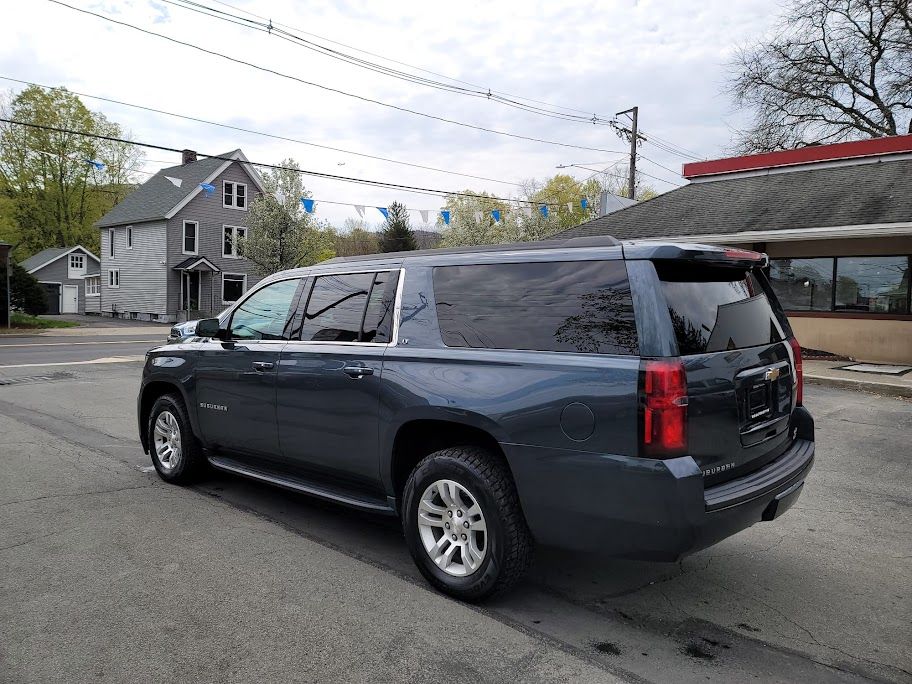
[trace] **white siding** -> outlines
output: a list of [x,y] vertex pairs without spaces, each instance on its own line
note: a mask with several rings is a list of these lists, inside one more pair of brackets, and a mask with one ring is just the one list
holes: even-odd
[[[167,315],[166,221],[133,224],[133,248],[128,250],[126,246],[126,226],[118,226],[114,228],[115,257],[110,256],[109,228],[101,228],[101,286],[100,311],[105,314],[128,315]],[[109,272],[113,269],[120,269],[120,288],[109,287]]]

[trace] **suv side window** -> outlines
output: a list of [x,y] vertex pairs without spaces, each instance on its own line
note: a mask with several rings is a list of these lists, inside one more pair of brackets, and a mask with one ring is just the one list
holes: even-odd
[[229,326],[230,339],[238,340],[279,340],[286,339],[284,332],[289,312],[301,279],[297,278],[273,283],[257,291],[241,303],[233,313]]
[[369,293],[374,277],[374,273],[327,275],[316,277],[307,306],[301,330],[301,341],[358,341]]
[[395,298],[399,277],[399,271],[376,272],[362,327],[361,342],[386,343],[391,341]]
[[634,355],[638,354],[638,342],[632,300],[624,262],[619,260],[601,261],[537,262],[435,267],[433,275],[437,314],[443,343],[451,347],[462,347]]

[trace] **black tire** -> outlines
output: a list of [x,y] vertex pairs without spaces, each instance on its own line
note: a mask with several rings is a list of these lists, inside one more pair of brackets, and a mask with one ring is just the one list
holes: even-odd
[[[158,398],[152,407],[147,424],[147,439],[153,464],[161,479],[174,484],[185,485],[196,482],[205,470],[206,460],[199,442],[193,432],[184,402],[180,396],[175,394],[167,394]],[[173,467],[169,467],[160,459],[156,449],[155,432],[156,423],[160,415],[166,412],[173,416],[180,436],[181,455],[179,460]]]
[[[465,601],[479,601],[506,591],[524,575],[532,559],[533,539],[521,509],[515,485],[506,466],[499,457],[479,447],[464,446],[445,449],[431,454],[418,463],[407,480],[403,494],[402,521],[408,547],[417,566],[425,578],[440,591]],[[429,486],[442,479],[453,480],[466,489],[480,506],[486,522],[486,550],[479,568],[460,578],[447,573],[436,564],[426,550],[419,531],[418,516],[421,497]]]

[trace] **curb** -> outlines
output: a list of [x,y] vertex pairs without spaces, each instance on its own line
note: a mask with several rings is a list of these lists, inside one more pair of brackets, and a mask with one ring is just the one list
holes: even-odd
[[863,380],[812,375],[805,374],[804,379],[807,383],[860,391],[865,391],[888,396],[912,398],[912,386],[908,386]]

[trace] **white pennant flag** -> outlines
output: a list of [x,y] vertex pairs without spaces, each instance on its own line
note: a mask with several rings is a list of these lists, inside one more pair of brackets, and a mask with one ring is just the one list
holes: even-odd
[[525,205],[523,208],[524,213],[527,218],[531,218],[532,216],[532,209],[531,205]]
[[181,187],[182,183],[182,179],[168,176],[164,177],[169,181],[175,186],[179,188]]
[[481,211],[477,211],[475,212],[474,213],[474,218],[476,223],[480,223],[481,222],[483,217],[483,213]]
[[361,205],[353,205],[360,218],[364,219],[365,211],[365,206]]
[[428,224],[430,211],[428,210],[419,210],[420,215],[423,223]]
[[281,190],[277,190],[274,194],[275,199],[281,204],[284,204],[286,197],[286,196]]
[[570,202],[567,204],[568,210],[571,214],[572,213],[574,208],[574,206],[572,202]]

